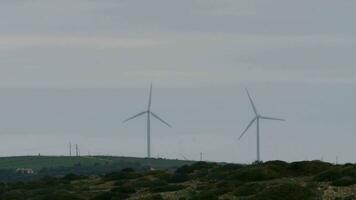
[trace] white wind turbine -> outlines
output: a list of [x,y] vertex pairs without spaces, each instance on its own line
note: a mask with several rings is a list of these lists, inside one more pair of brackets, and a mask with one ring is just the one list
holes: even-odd
[[156,114],[151,111],[152,90],[152,85],[151,83],[150,90],[148,106],[148,109],[145,111],[141,112],[137,114],[132,117],[129,118],[122,122],[124,123],[128,121],[138,117],[142,115],[147,114],[147,157],[150,158],[151,156],[151,140],[150,142],[151,123],[150,119],[151,115],[155,118],[157,119],[169,127],[171,127],[171,125],[166,122],[162,119]]
[[240,136],[239,139],[240,140],[252,125],[255,121],[256,122],[257,128],[257,161],[260,161],[260,124],[260,119],[273,120],[284,121],[286,120],[272,117],[270,117],[260,115],[252,99],[248,90],[246,88],[246,91],[253,109],[255,116],[252,120],[248,125],[247,127]]

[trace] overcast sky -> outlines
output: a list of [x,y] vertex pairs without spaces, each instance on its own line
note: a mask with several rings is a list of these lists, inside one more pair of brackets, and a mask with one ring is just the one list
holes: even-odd
[[233,162],[251,162],[256,159],[256,132],[254,126],[240,142],[238,137],[253,117],[253,112],[243,88],[248,87],[259,110],[263,114],[287,119],[287,122],[261,121],[261,155],[263,160],[288,160],[322,159],[333,163],[337,155],[340,162],[355,162],[356,125],[355,121],[356,85],[356,29],[354,25],[356,0],[301,0],[297,1],[275,0],[139,0],[21,0],[1,0],[0,5],[0,131],[1,137],[0,156],[37,154],[68,155],[68,141],[80,144],[82,153],[119,155],[145,157],[146,153],[145,118],[140,118],[125,124],[121,123],[124,119],[146,109],[149,83],[154,83],[153,110],[174,126],[171,130],[153,119],[152,130],[152,155],[161,157],[199,159],[199,153],[203,152],[206,160]]

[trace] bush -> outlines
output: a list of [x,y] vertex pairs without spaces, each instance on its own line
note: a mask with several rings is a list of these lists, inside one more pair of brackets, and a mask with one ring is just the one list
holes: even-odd
[[151,188],[156,187],[169,185],[168,184],[166,181],[157,179],[158,180],[154,180],[150,182],[150,186],[149,187]]
[[235,196],[248,196],[256,194],[263,190],[265,187],[264,185],[257,183],[246,183],[237,188],[235,192],[234,193]]
[[71,173],[69,174],[68,174],[62,178],[63,180],[70,181],[79,180],[87,178],[86,176],[78,175]]
[[325,182],[329,182],[334,181],[341,178],[342,176],[342,170],[340,169],[330,169],[332,170],[328,170],[319,174],[314,177],[314,181]]
[[341,198],[343,197],[338,197],[334,199],[336,200],[355,200],[356,198],[356,196],[355,195],[351,195],[349,196]]
[[150,189],[151,192],[156,193],[165,192],[169,192],[181,190],[186,188],[186,186],[180,185],[166,185],[164,186],[157,186]]
[[149,178],[145,177],[143,177],[138,179],[137,179],[131,182],[131,183],[133,187],[138,189],[141,188],[149,187],[151,186],[151,182],[152,182]]
[[156,178],[162,180],[167,180],[171,175],[172,174],[165,172],[167,171],[157,171],[157,173],[151,174]]
[[210,191],[203,191],[201,192],[196,192],[192,193],[188,199],[191,200],[217,200],[219,199],[218,194],[217,196],[214,192]]
[[113,192],[106,192],[99,194],[90,200],[119,200],[129,198],[129,196],[130,195],[121,193]]
[[284,184],[280,184],[275,186],[269,187],[267,187],[252,198],[254,200],[312,200],[319,199],[317,193],[315,192],[316,190],[315,186],[311,185],[308,185],[304,187],[298,184],[292,183],[288,183]]
[[222,182],[218,182],[216,185],[216,187],[219,191],[219,194],[222,194],[233,191],[236,187],[235,182],[227,181],[220,181]]
[[104,179],[107,180],[126,180],[138,178],[140,177],[140,174],[139,174],[135,172],[113,172],[111,173],[110,173],[104,176]]
[[236,164],[227,164],[225,165],[224,165],[220,168],[225,171],[227,171],[225,170],[231,171],[240,169],[244,167],[244,165]]
[[331,185],[336,186],[348,186],[356,184],[356,179],[353,178],[348,176],[344,176],[346,177],[342,177],[334,181],[332,181]]
[[174,174],[168,177],[167,180],[168,183],[180,183],[185,182],[189,180],[189,176],[185,174],[179,173],[174,173]]
[[314,177],[315,182],[316,181],[327,182],[331,182],[331,185],[336,186],[347,186],[356,184],[356,167],[354,166],[346,166],[348,167],[340,168],[339,167],[337,168],[331,169],[321,173]]
[[306,176],[318,174],[322,172],[330,169],[333,167],[330,163],[326,163],[321,161],[302,161],[300,162],[294,162],[290,164],[289,163],[288,169],[290,173],[291,176]]
[[229,178],[246,182],[259,181],[271,180],[272,179],[278,178],[281,176],[277,172],[269,168],[265,167],[257,166],[259,167],[249,167],[243,168],[234,172],[232,176]]
[[125,168],[120,171],[122,172],[135,172],[135,170],[131,168]]
[[84,200],[84,199],[74,194],[73,194],[66,192],[60,191],[62,192],[57,192],[53,194],[49,194],[44,197],[43,199],[60,200],[69,200],[67,199],[74,200]]
[[2,194],[0,199],[9,200],[7,199],[11,200],[9,199],[14,200],[21,200],[26,199],[26,195],[22,192],[17,190],[12,190],[14,191],[9,191]]
[[200,162],[196,162],[198,163],[194,163],[194,164],[189,166],[187,165],[181,167],[176,170],[176,173],[186,174],[193,173],[195,170],[210,169],[218,165],[216,163]]
[[145,200],[163,200],[162,196],[158,194],[154,194],[156,195],[152,195],[148,197],[142,199]]
[[115,188],[110,191],[114,192],[118,192],[120,193],[129,194],[136,193],[136,189],[130,185],[123,185],[123,186],[116,188]]

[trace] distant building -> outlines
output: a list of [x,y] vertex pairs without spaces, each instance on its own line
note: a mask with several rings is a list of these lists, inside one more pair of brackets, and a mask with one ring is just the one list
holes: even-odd
[[32,169],[28,168],[17,168],[16,171],[16,173],[23,174],[34,174],[34,171]]

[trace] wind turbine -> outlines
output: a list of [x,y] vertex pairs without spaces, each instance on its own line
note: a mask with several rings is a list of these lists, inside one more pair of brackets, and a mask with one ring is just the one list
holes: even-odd
[[151,156],[151,143],[150,139],[151,125],[151,116],[152,116],[163,123],[169,127],[171,127],[171,125],[166,122],[162,119],[156,114],[151,111],[152,93],[152,85],[151,83],[149,97],[148,106],[147,110],[139,113],[129,118],[122,122],[124,123],[145,114],[147,115],[147,157],[150,158]]
[[246,91],[251,104],[254,112],[255,113],[255,117],[252,120],[248,125],[247,127],[240,136],[239,139],[240,140],[245,134],[253,124],[255,122],[256,122],[257,128],[257,161],[260,161],[260,121],[261,119],[270,120],[284,121],[286,120],[282,119],[260,115],[255,105],[249,92],[247,88],[246,87]]

